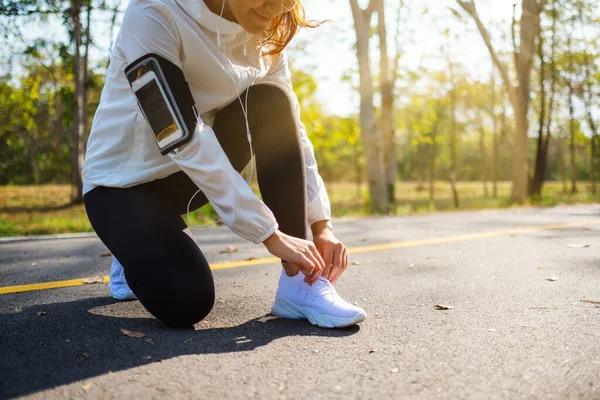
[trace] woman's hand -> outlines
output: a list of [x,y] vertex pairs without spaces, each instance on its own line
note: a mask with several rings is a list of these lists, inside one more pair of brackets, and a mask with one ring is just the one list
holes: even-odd
[[271,254],[284,260],[287,261],[287,267],[284,262],[284,267],[289,275],[295,275],[292,270],[297,268],[306,276],[305,282],[312,284],[317,280],[325,267],[325,263],[322,258],[314,243],[287,235],[278,230],[263,242]]
[[331,283],[335,284],[338,279],[347,267],[349,259],[349,254],[346,246],[335,237],[331,223],[328,221],[320,221],[311,226],[313,233],[313,239],[315,244],[325,263],[325,267],[321,275],[327,278]]

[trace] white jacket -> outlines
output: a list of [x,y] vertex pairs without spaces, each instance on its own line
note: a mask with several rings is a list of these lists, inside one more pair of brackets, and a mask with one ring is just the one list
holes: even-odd
[[[241,26],[221,18],[210,11],[202,0],[131,0],[126,10],[122,26],[113,48],[100,103],[94,118],[83,168],[84,188],[86,192],[97,186],[119,187],[124,188],[166,177],[181,170],[185,171],[205,194],[225,224],[242,237],[257,244],[263,241],[277,229],[278,225],[271,211],[252,191],[240,175],[233,168],[219,144],[211,127],[217,112],[233,101],[237,101],[237,92],[242,93],[253,83],[267,82],[280,85],[289,93],[294,103],[306,166],[307,192],[307,223],[330,219],[330,205],[323,181],[318,172],[313,148],[300,121],[298,100],[292,90],[290,75],[285,55],[272,65],[266,58],[260,58],[254,44],[256,39],[245,32]],[[199,126],[194,135],[194,140],[179,154],[161,155],[124,74],[125,67],[141,56],[150,53],[158,53],[182,69],[189,84],[204,126]],[[196,150],[201,152],[192,166],[188,160]],[[217,46],[217,27],[220,23],[221,49]]]

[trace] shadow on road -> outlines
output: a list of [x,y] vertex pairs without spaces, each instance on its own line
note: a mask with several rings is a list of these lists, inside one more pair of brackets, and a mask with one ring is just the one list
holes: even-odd
[[[105,297],[34,306],[0,316],[0,398],[20,396],[112,372],[124,370],[165,360],[182,355],[225,353],[250,351],[286,336],[322,336],[339,337],[351,335],[359,331],[358,327],[341,330],[328,330],[316,328],[303,321],[285,320],[281,319],[263,323],[254,319],[233,327],[202,329],[203,323],[197,325],[197,330],[176,330],[168,328],[155,319],[139,317],[139,312],[132,316],[111,298]],[[111,306],[124,316],[108,316],[95,314],[97,310]],[[121,329],[145,333],[145,338],[134,338],[123,336]],[[134,302],[132,308],[138,307]]]

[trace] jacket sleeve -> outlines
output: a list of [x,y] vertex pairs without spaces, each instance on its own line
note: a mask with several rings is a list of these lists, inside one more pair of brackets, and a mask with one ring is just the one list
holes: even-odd
[[[240,236],[256,244],[263,242],[279,227],[272,212],[252,191],[242,177],[233,167],[218,141],[212,128],[199,122],[194,132],[192,140],[176,152],[169,153],[169,157],[182,169],[203,192],[223,221],[231,230]],[[151,53],[159,54],[181,68],[181,42],[171,14],[166,5],[140,0],[133,0],[127,8],[117,42],[128,64],[142,56]]]
[[267,75],[259,82],[275,83],[284,88],[290,97],[298,126],[300,134],[300,138],[306,166],[307,194],[307,222],[309,226],[318,221],[331,219],[331,208],[330,203],[323,179],[319,174],[313,146],[307,135],[306,129],[300,118],[300,107],[298,99],[292,88],[291,75],[288,65],[287,55],[284,51],[280,56]]

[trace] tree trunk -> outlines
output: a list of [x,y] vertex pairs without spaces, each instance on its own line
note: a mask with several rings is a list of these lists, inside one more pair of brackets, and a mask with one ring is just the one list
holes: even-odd
[[[435,142],[428,145],[428,184],[429,200],[429,204],[430,208],[434,206],[435,198],[435,175],[436,153],[436,147]],[[435,139],[435,132],[432,132],[432,139],[436,140]]]
[[405,176],[414,181],[415,175],[415,152],[413,149],[412,140],[413,142],[413,134],[412,123],[413,122],[409,121],[408,126],[408,131],[407,144],[405,147],[406,151],[405,156],[408,161],[408,166],[405,170],[406,174]]
[[543,185],[547,175],[547,168],[549,144],[551,139],[551,129],[556,89],[556,67],[555,63],[556,41],[556,33],[558,14],[556,8],[556,1],[552,2],[552,16],[553,20],[552,27],[552,39],[550,69],[550,97],[548,102],[547,115],[547,120],[544,119],[545,94],[544,85],[544,77],[545,65],[543,57],[543,41],[541,33],[540,35],[539,54],[541,66],[540,81],[540,86],[542,93],[542,104],[540,115],[540,124],[539,131],[535,173],[533,183],[533,189],[532,194],[542,197],[542,193]]
[[87,142],[89,135],[89,125],[90,119],[88,115],[89,101],[89,70],[88,66],[89,62],[89,50],[91,42],[92,41],[90,32],[92,8],[91,4],[91,0],[88,0],[87,8],[87,12],[85,34],[85,49],[83,59],[83,64],[84,76],[83,80],[84,84],[82,89],[83,93],[83,100],[84,104],[83,109],[84,133],[84,138],[82,148],[83,149],[82,158],[84,158],[86,147],[87,149]]
[[450,141],[451,149],[451,155],[450,178],[450,182],[453,200],[453,205],[457,210],[460,206],[460,202],[459,195],[457,189],[457,167],[456,169],[457,162],[457,158],[456,117],[456,97],[455,90],[453,87],[451,97],[451,114],[452,122],[450,131],[451,137]]
[[569,162],[570,167],[571,187],[571,193],[577,193],[577,186],[576,188],[577,181],[576,169],[575,154],[575,130],[574,107],[573,103],[574,91],[573,84],[569,81],[568,85],[569,91],[569,97],[568,101],[569,105],[569,132],[570,138],[569,153],[570,157]]
[[429,206],[430,208],[434,207],[435,203],[435,190],[436,164],[437,148],[436,143],[437,129],[440,118],[441,106],[436,107],[436,122],[435,122],[431,132],[431,144],[428,145],[428,172]]
[[82,36],[82,28],[80,16],[82,7],[82,0],[72,0],[72,17],[74,29],[73,36],[74,48],[75,46],[74,57],[75,89],[74,108],[74,114],[72,130],[71,181],[72,190],[71,197],[72,203],[79,203],[83,202],[83,198],[82,191],[83,185],[81,173],[83,162],[83,137],[85,129],[84,90],[85,80],[85,76],[81,54]]
[[569,62],[569,75],[567,79],[568,95],[569,121],[569,128],[570,144],[569,149],[570,161],[571,193],[576,193],[577,189],[576,185],[577,179],[576,173],[575,150],[575,122],[573,98],[575,94],[572,75],[574,74],[573,65],[573,53],[571,47],[571,37],[569,36],[568,40]]
[[546,125],[546,132],[542,158],[541,172],[540,195],[542,194],[543,184],[547,177],[548,163],[548,157],[549,145],[552,138],[552,132],[551,127],[552,127],[557,80],[556,59],[556,48],[557,40],[556,36],[558,16],[556,1],[553,0],[552,7],[552,15],[553,19],[552,30],[552,35],[551,58],[550,62],[551,82],[550,97],[548,107],[548,115]]
[[[584,102],[588,125],[592,134],[590,141],[591,150],[590,159],[590,172],[591,190],[593,195],[597,194],[596,185],[597,175],[600,171],[600,162],[599,158],[597,141],[598,135],[597,128],[593,117],[592,108],[594,103],[593,98],[592,82],[591,69],[595,63],[591,62],[586,48],[584,52],[585,89],[582,94],[582,99]],[[581,25],[585,24],[585,22],[582,9],[579,9],[580,13]],[[587,42],[584,35],[584,42]]]
[[450,154],[451,162],[449,175],[454,207],[457,209],[460,207],[460,201],[456,185],[457,177],[457,139],[456,108],[457,98],[454,72],[451,61],[448,59],[451,83],[452,86],[450,90],[450,116],[451,120],[450,135]]
[[536,37],[541,36],[540,15],[543,9],[544,1],[538,2],[538,0],[523,0],[522,7],[522,14],[520,24],[520,46],[517,67],[519,86],[517,93],[517,109],[515,113],[517,120],[517,129],[513,158],[513,179],[515,183],[513,190],[513,199],[520,204],[526,200],[526,192],[529,174],[527,159],[527,144],[528,122],[527,116],[530,99],[530,87],[532,63]]
[[598,159],[598,147],[597,140],[598,136],[597,129],[595,125],[591,111],[591,107],[588,107],[587,116],[589,125],[592,132],[592,136],[590,140],[591,144],[590,174],[591,186],[591,191],[595,196],[597,192],[596,185],[597,175],[599,171],[600,167],[600,163]]
[[522,5],[523,10],[520,25],[520,44],[519,53],[515,55],[518,80],[518,86],[513,86],[507,67],[500,58],[494,48],[489,34],[480,19],[473,0],[457,0],[458,4],[472,16],[496,66],[499,70],[510,97],[515,116],[516,124],[515,137],[513,143],[513,164],[512,171],[513,183],[512,200],[517,203],[523,203],[527,197],[528,170],[527,155],[527,138],[528,126],[527,113],[529,105],[531,70],[535,40],[540,30],[540,13],[542,12],[545,0],[523,0]]
[[591,150],[590,169],[591,192],[595,195],[597,191],[596,186],[597,175],[600,171],[600,165],[598,143],[598,133],[592,112],[593,97],[589,73],[589,65],[586,68],[586,89],[587,95],[584,95],[587,120],[592,135],[590,139]]
[[355,176],[356,194],[356,198],[358,199],[362,197],[362,173],[359,162],[360,156],[359,152],[357,150],[355,145],[354,147],[354,151],[353,156],[354,154]]
[[539,122],[539,126],[537,142],[535,168],[531,184],[531,190],[530,195],[541,196],[541,190],[544,178],[542,169],[543,165],[543,156],[545,144],[545,140],[544,136],[546,117],[546,102],[545,79],[545,67],[543,47],[543,36],[540,34],[538,46],[538,54],[540,62],[540,68],[539,75],[540,79],[539,83],[540,87],[540,101]]
[[496,86],[495,71],[494,66],[492,66],[491,85],[491,104],[492,128],[492,164],[491,168],[492,182],[492,194],[493,198],[497,198],[497,182],[498,178],[497,174],[498,168],[497,164],[498,162],[498,131],[497,126],[496,103]]
[[36,140],[36,138],[27,131],[26,136],[27,149],[27,153],[29,156],[31,168],[32,168],[33,182],[36,185],[38,185],[40,181],[40,175],[38,159],[38,150]]
[[559,170],[561,182],[562,182],[562,192],[563,194],[567,193],[567,183],[565,163],[564,156],[564,139],[562,139],[557,142],[558,148]]
[[[496,157],[497,163],[501,162],[499,157],[500,151],[500,145],[507,140],[508,128],[507,118],[506,95],[506,91],[501,90],[501,103],[500,126],[500,135],[495,145],[496,147],[495,151],[497,155]],[[497,196],[497,186],[496,188],[496,192],[495,196]]]
[[388,202],[392,207],[395,203],[395,188],[397,177],[397,162],[395,132],[394,103],[394,85],[395,77],[392,77],[392,69],[390,63],[388,54],[387,33],[385,15],[385,5],[384,0],[378,0],[378,33],[380,45],[380,67],[381,105],[380,126],[383,145],[382,147],[384,176],[387,186]]
[[369,54],[370,22],[372,11],[372,0],[365,11],[360,8],[357,0],[350,0],[352,10],[357,41],[357,52],[360,80],[360,124],[366,162],[367,175],[372,212],[388,212],[387,202],[388,198],[383,171],[383,167],[380,149],[379,133],[376,124],[375,108],[373,102],[374,93]]
[[487,184],[487,162],[488,164],[487,155],[487,150],[485,144],[485,129],[483,123],[482,124],[483,119],[481,115],[479,115],[480,127],[479,149],[482,160],[481,167],[481,181],[485,198],[489,197],[488,189]]

